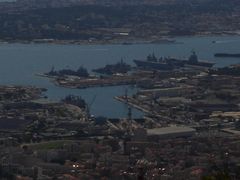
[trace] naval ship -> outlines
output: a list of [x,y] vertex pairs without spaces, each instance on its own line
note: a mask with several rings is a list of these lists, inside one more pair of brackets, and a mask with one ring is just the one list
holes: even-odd
[[160,57],[162,58],[158,59],[157,58],[154,54],[154,52],[152,55],[148,55],[147,60],[133,60],[136,65],[141,68],[147,69],[166,70],[171,70],[187,66],[195,66],[207,68],[211,68],[214,64],[214,63],[203,61],[199,61],[197,56],[195,52],[193,51],[191,55],[188,59],[181,59],[169,57],[167,58]]

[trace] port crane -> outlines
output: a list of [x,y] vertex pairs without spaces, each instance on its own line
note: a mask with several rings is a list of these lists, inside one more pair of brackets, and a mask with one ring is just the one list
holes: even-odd
[[90,111],[92,106],[96,99],[97,95],[95,94],[89,104],[88,102],[86,105],[86,109],[87,117],[89,119],[91,119],[91,116]]
[[125,92],[124,96],[123,96],[125,100],[125,104],[127,108],[127,123],[128,121],[127,125],[128,123],[127,128],[127,134],[130,135],[132,131],[132,109],[128,103],[128,87],[127,89],[126,87]]

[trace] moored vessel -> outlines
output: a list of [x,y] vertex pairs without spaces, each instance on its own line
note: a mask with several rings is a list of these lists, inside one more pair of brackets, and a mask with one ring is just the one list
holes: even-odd
[[204,61],[199,61],[197,56],[195,52],[193,51],[191,55],[188,59],[181,59],[169,57],[165,58],[162,57],[158,59],[156,57],[154,54],[148,56],[147,59],[148,60],[134,60],[134,62],[138,67],[146,69],[150,69],[165,70],[170,70],[183,67],[186,66],[197,66],[206,68],[210,68],[215,64],[210,62]]

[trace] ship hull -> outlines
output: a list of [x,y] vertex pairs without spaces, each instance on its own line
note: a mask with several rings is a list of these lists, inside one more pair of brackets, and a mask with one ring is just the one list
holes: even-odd
[[186,63],[187,65],[198,66],[202,67],[211,68],[214,64],[215,63],[203,62],[200,61],[195,63],[192,62],[188,62]]
[[209,68],[213,67],[214,63],[206,62],[204,61],[192,62],[188,60],[182,59],[177,59],[173,58],[172,60],[170,59],[169,58],[171,64],[171,61],[174,61],[174,65],[178,67],[182,67],[186,65],[197,66]]
[[134,60],[134,62],[138,67],[146,69],[146,68],[149,69],[165,70],[172,70],[173,68],[173,66],[167,63],[155,62],[151,62],[138,60]]

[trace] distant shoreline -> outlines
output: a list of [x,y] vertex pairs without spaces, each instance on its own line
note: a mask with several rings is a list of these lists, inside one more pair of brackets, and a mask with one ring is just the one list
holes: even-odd
[[64,40],[48,39],[44,39],[24,40],[6,40],[0,39],[0,44],[5,44],[3,43],[10,44],[17,44],[15,43],[24,44],[41,44],[70,45],[125,45],[146,44],[178,44],[182,42],[172,41],[170,40],[176,40],[177,38],[181,38],[185,37],[189,38],[194,37],[213,37],[236,36],[240,36],[240,32],[236,31],[238,32],[220,33],[199,34],[194,35],[174,36],[166,36],[153,39],[141,39],[133,38],[127,39],[129,38],[123,39],[115,39],[107,41],[101,40],[96,40],[92,41],[86,40]]

